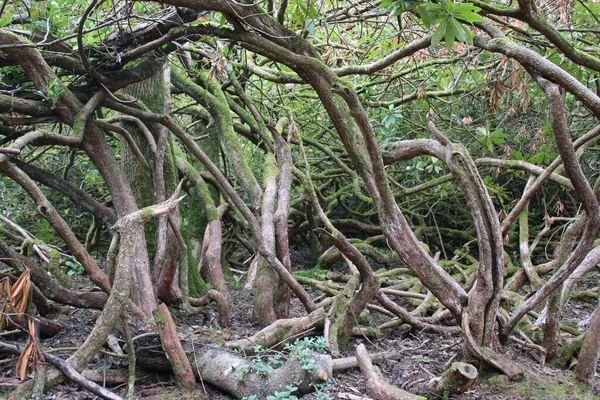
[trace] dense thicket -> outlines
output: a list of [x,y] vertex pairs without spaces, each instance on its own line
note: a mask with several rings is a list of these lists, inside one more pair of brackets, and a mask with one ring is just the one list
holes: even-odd
[[[81,371],[104,343],[112,328],[125,316],[170,321],[156,310],[160,301],[193,314],[215,302],[221,326],[230,323],[233,274],[245,274],[259,325],[277,330],[269,344],[298,336],[309,322],[323,330],[333,356],[339,355],[368,306],[390,319],[376,326],[381,330],[406,323],[418,330],[462,335],[465,346],[461,355],[517,379],[524,372],[504,356],[503,349],[511,337],[523,341],[563,366],[578,355],[577,379],[587,382],[594,377],[600,341],[600,313],[596,312],[576,327],[566,324],[562,310],[582,279],[593,274],[600,255],[597,239],[600,220],[597,160],[600,108],[598,21],[600,8],[596,2],[490,1],[252,1],[179,0],[126,2],[4,1],[0,9],[0,202],[0,256],[4,274],[18,275],[26,269],[39,292],[34,299],[41,313],[48,300],[73,306],[104,309],[87,341],[68,361]],[[103,293],[71,289],[67,272],[85,273]],[[303,272],[291,261],[293,249],[308,249]],[[289,319],[292,298],[302,303],[306,319]],[[17,312],[6,280],[3,313]],[[179,342],[161,328],[162,344]],[[48,386],[60,376],[48,372]],[[561,329],[575,338],[565,343]]]

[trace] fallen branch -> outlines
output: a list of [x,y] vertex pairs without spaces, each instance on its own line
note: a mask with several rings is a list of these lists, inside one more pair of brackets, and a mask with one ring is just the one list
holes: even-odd
[[232,349],[238,348],[243,350],[245,354],[252,354],[254,346],[260,345],[266,348],[292,341],[311,332],[314,328],[323,324],[326,314],[324,308],[320,308],[304,317],[277,320],[254,335],[248,338],[227,342],[226,347]]
[[[45,360],[49,361],[54,365],[66,376],[72,381],[92,393],[104,399],[115,400],[123,400],[122,397],[91,381],[78,372],[69,364],[64,360],[51,354],[45,352],[44,355]],[[20,354],[22,349],[17,346],[1,342],[0,343],[0,352],[3,352],[15,354]]]
[[[333,359],[333,371],[337,371],[342,370],[359,367],[359,362],[356,356],[349,357]],[[389,359],[393,359],[400,358],[404,355],[403,351],[383,351],[385,352],[374,353],[370,355],[371,360]]]
[[[312,352],[311,360],[314,361],[314,366],[309,370],[303,368],[303,364],[294,357],[287,360],[281,367],[268,371],[258,371],[250,359],[216,346],[184,341],[183,346],[187,356],[190,361],[197,380],[215,386],[237,398],[255,395],[260,399],[264,399],[278,391],[285,391],[289,385],[298,388],[293,392],[297,395],[308,393],[314,390],[315,385],[329,380],[332,374],[332,360],[330,356]],[[171,370],[171,366],[164,354],[148,349],[139,351],[136,358],[139,365],[148,368],[166,370]]]

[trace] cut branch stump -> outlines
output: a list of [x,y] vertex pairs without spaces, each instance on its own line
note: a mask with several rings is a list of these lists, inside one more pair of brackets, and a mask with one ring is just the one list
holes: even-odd
[[451,394],[460,393],[464,392],[472,386],[478,375],[477,369],[471,364],[463,362],[455,362],[441,376],[433,379],[429,382],[429,386],[433,388],[435,392],[447,400]]

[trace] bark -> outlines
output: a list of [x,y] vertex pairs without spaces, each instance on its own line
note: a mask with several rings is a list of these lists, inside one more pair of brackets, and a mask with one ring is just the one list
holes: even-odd
[[213,207],[210,214],[211,219],[206,228],[202,245],[202,251],[200,265],[200,272],[204,280],[210,284],[223,295],[225,304],[228,310],[230,306],[230,293],[223,273],[221,256],[222,248],[222,237],[221,216],[226,207],[219,207],[218,209]]
[[[168,133],[165,128],[152,123],[147,126],[141,120],[135,120],[129,119],[121,124],[131,136],[144,157],[151,165],[150,169],[139,164],[138,158],[130,145],[121,143],[121,161],[124,172],[131,185],[138,207],[144,207],[164,201],[175,189],[176,183],[171,181],[175,178],[168,164],[173,161],[169,154]],[[177,303],[180,297],[177,292],[177,282],[176,275],[179,253],[179,247],[173,229],[169,227],[166,215],[158,218],[155,224],[149,224],[145,229],[145,234],[148,245],[148,252],[152,259],[151,271],[153,284],[157,286],[157,292],[161,299],[171,304]],[[150,78],[136,83],[125,88],[124,92],[136,98],[150,111],[163,114],[168,109],[168,88],[165,83],[165,74],[161,68]],[[179,220],[176,210],[174,219]]]
[[[305,189],[316,213],[321,221],[329,231],[323,231],[344,256],[347,263],[353,273],[353,277],[349,279],[343,293],[337,296],[330,312],[331,323],[326,330],[325,335],[328,341],[333,355],[339,356],[340,348],[346,345],[357,323],[358,317],[375,295],[380,286],[380,280],[375,274],[365,256],[340,232],[335,228],[321,207],[317,198],[311,178],[307,176],[305,180]],[[308,162],[305,157],[305,163],[308,171]],[[361,288],[357,291],[360,282]],[[306,156],[303,150],[304,157]]]
[[[278,282],[277,274],[270,268],[262,257],[260,257],[257,264],[256,277],[253,283],[254,289],[254,305],[255,313],[261,326],[266,326],[278,319],[275,310],[275,292]],[[273,154],[268,152],[265,160],[263,190],[264,188],[261,215],[261,241],[264,247],[271,253],[275,254],[275,229],[273,220],[276,200],[276,182],[278,171]]]
[[[503,235],[506,235],[510,227],[523,209],[524,207],[547,180],[551,179],[552,175],[558,175],[553,172],[558,169],[562,162],[562,160],[559,156],[545,169],[543,173],[538,176],[531,186],[523,195],[515,205],[509,214],[502,222],[501,228]],[[576,151],[584,146],[588,146],[591,142],[600,135],[600,126],[597,126],[573,142],[573,147]]]
[[[168,211],[176,200],[170,199],[171,201],[164,205],[153,206],[148,209],[136,212],[120,219],[113,227],[115,234],[112,241],[121,243],[116,260],[114,281],[109,297],[101,314],[96,321],[94,327],[82,345],[67,361],[76,371],[82,371],[105,343],[108,336],[115,325],[122,316],[129,298],[133,267],[136,262],[137,251],[136,246],[145,246],[143,239],[143,229],[142,224],[154,215]],[[62,375],[56,370],[50,369],[46,376],[46,390],[62,382]],[[12,394],[17,398],[23,395],[21,391],[28,390],[23,387]]]
[[[277,193],[277,206],[274,215],[274,225],[276,241],[276,256],[290,273],[291,271],[291,263],[289,246],[288,222],[291,196],[290,192],[292,181],[292,172],[293,162],[291,152],[287,144],[278,131],[273,132],[274,142],[274,149],[279,170]],[[291,291],[285,283],[279,280],[275,296],[275,312],[278,318],[287,318],[289,313]]]
[[494,37],[491,39],[484,38],[480,36],[474,36],[473,41],[475,46],[489,51],[503,54],[518,61],[524,67],[533,75],[539,75],[548,80],[556,83],[569,92],[591,111],[597,116],[600,116],[600,98],[591,90],[578,80],[563,69],[534,51],[529,49],[514,42],[506,37],[498,30],[486,24],[475,24],[491,32]]
[[267,261],[270,265],[298,298],[309,313],[316,309],[315,303],[303,287],[296,281],[292,275],[278,259],[274,254],[264,247],[260,238],[260,225],[256,217],[224,175],[195,142],[175,120],[170,116],[159,115],[134,109],[120,103],[109,102],[112,109],[123,111],[135,116],[153,121],[159,122],[168,127],[171,131],[203,165],[210,173],[214,178],[216,183],[220,189],[232,206],[238,209],[248,224],[255,238],[255,248]]
[[27,163],[15,159],[15,165],[28,175],[34,180],[57,191],[63,195],[71,199],[73,203],[81,207],[90,213],[99,220],[103,222],[104,226],[108,229],[117,221],[117,217],[114,211],[105,205],[99,202],[70,182],[56,175]]
[[303,336],[313,333],[315,329],[322,326],[326,316],[324,308],[320,308],[304,317],[283,319],[277,320],[254,335],[248,338],[227,342],[226,347],[230,349],[238,349],[242,350],[244,354],[252,354],[255,345],[260,345],[266,348],[271,348],[275,346],[279,346]]
[[424,400],[424,397],[418,396],[405,391],[386,382],[378,368],[374,366],[364,345],[360,344],[356,349],[356,356],[364,379],[368,394],[375,399],[382,400]]
[[201,298],[194,298],[190,297],[189,300],[191,306],[200,307],[207,305],[210,302],[216,302],[219,310],[219,322],[222,326],[226,326],[229,324],[230,316],[229,311],[230,305],[223,294],[216,290],[210,290]]
[[[202,177],[184,157],[182,153],[177,152],[176,156],[178,169],[183,172],[194,185],[196,189],[198,196],[203,205],[207,220],[200,252],[199,256],[200,262],[198,266],[203,278],[222,294],[223,298],[221,321],[226,325],[228,324],[230,301],[229,287],[226,284],[221,264],[222,238],[221,216],[227,211],[225,206],[216,207],[208,186]],[[192,229],[198,229],[197,226]]]
[[[248,196],[250,206],[244,205],[240,208],[240,202],[236,201],[238,207],[250,224],[256,242],[256,246],[264,261],[259,261],[258,277],[256,281],[255,298],[256,314],[260,320],[261,325],[266,326],[277,318],[285,316],[287,306],[277,298],[276,289],[280,284],[290,286],[309,310],[315,310],[311,300],[294,280],[285,264],[276,256],[274,217],[277,194],[277,181],[278,170],[272,153],[267,153],[265,162],[264,191],[258,184],[255,177],[243,156],[240,142],[234,131],[233,122],[230,116],[230,105],[220,87],[213,80],[198,76],[200,85],[192,81],[174,69],[173,80],[175,86],[192,97],[209,110],[216,126],[220,131],[238,181]],[[288,182],[284,180],[281,188],[283,192]],[[277,311],[275,305],[279,303],[282,309]],[[282,200],[282,207],[286,206],[285,196]],[[206,168],[214,174],[209,167],[205,164]],[[254,214],[251,218],[248,213]],[[257,124],[259,119],[254,119]],[[201,162],[206,163],[200,158]]]
[[[278,391],[284,391],[289,386],[297,387],[296,395],[305,394],[313,391],[315,385],[328,381],[332,374],[332,360],[330,356],[312,352],[312,357],[316,364],[310,371],[303,369],[299,361],[295,358],[291,358],[280,368],[258,375],[250,360],[237,354],[213,345],[206,345],[184,342],[183,345],[188,358],[194,366],[194,371],[197,380],[213,385],[231,394],[236,398],[255,395],[260,399],[264,399]],[[148,368],[169,370],[170,366],[164,355],[159,355],[139,352],[137,356],[139,364]]]
[[58,213],[35,183],[22,171],[13,164],[9,162],[0,163],[0,171],[9,177],[22,187],[36,203],[38,212],[42,217],[46,219],[64,241],[71,252],[85,269],[91,281],[98,285],[102,290],[108,293],[110,289],[108,278],[101,270],[95,261],[76,237],[68,225]]
[[449,369],[444,372],[440,378],[434,378],[428,385],[433,387],[437,394],[446,399],[453,394],[459,394],[468,390],[474,383],[478,375],[477,368],[470,364],[462,362],[456,362],[451,365]]
[[[63,325],[57,322],[40,317],[35,317],[36,326],[40,336],[45,337],[51,337],[58,334],[64,329]],[[13,314],[7,317],[7,330],[18,329],[24,332],[27,332],[27,329],[25,328],[30,317],[26,314]]]
[[554,275],[533,296],[526,300],[504,326],[501,333],[501,339],[505,340],[518,321],[529,311],[557,289],[570,275],[589,254],[600,225],[600,212],[596,196],[591,186],[584,175],[580,165],[571,140],[565,111],[564,92],[555,84],[538,77],[538,84],[544,89],[549,105],[549,114],[558,149],[564,164],[565,172],[573,184],[577,196],[583,207],[585,214],[583,232],[577,245]]
[[171,365],[175,376],[175,380],[179,388],[185,391],[190,391],[194,389],[195,385],[195,380],[190,363],[181,346],[173,320],[169,311],[165,304],[161,304],[153,314],[159,330],[161,338],[162,346]]
[[589,326],[587,331],[578,357],[577,374],[576,373],[577,380],[590,384],[594,378],[599,354],[600,354],[600,312],[598,307],[594,313],[590,326]]
[[[542,282],[532,264],[529,245],[529,207],[526,205],[519,215],[519,247],[521,262],[525,273],[531,285],[534,289],[538,289],[542,286]],[[530,177],[525,187],[524,191],[527,191],[533,181],[532,177]]]
[[398,317],[404,322],[409,324],[418,330],[421,331],[437,332],[445,334],[456,334],[460,332],[460,328],[456,327],[432,324],[424,321],[410,313],[402,307],[398,305],[387,296],[383,290],[379,290],[376,296],[379,303],[388,310]]
[[[127,183],[110,149],[94,124],[87,121],[102,97],[102,92],[96,93],[86,107],[82,107],[80,103],[72,92],[64,86],[37,50],[32,48],[18,46],[28,43],[18,36],[5,30],[0,30],[0,45],[9,45],[2,50],[21,65],[32,81],[37,90],[47,93],[51,82],[55,82],[60,86],[56,110],[63,122],[73,127],[73,137],[79,140],[78,135],[82,138],[81,145],[101,174],[108,187],[118,215],[122,216],[138,210],[130,187]],[[141,247],[137,246],[139,253],[137,257],[136,272],[144,271],[144,262],[147,266],[147,255]],[[150,287],[145,282],[143,273],[136,273],[136,287]],[[149,295],[142,304],[150,308],[156,303]],[[107,291],[109,286],[100,286]],[[145,310],[147,315],[153,310]],[[78,261],[85,265],[78,257]],[[86,258],[82,253],[81,257]]]
[[503,283],[504,262],[503,251],[503,240],[497,215],[490,197],[473,161],[464,147],[452,143],[440,133],[435,126],[430,123],[430,129],[438,141],[424,139],[405,141],[387,147],[387,162],[409,159],[417,155],[428,154],[437,157],[445,163],[452,173],[462,191],[473,219],[478,238],[479,250],[479,266],[474,287],[469,294],[469,303],[466,310],[470,315],[472,333],[478,343],[485,346],[492,346],[496,343],[495,324]]

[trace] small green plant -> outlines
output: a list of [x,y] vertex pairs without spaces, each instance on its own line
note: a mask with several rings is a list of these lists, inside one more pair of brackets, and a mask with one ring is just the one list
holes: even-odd
[[236,372],[234,379],[238,381],[242,381],[247,377],[250,372],[250,367],[247,365],[242,365]]
[[299,388],[292,386],[286,386],[286,391],[277,392],[276,391],[274,395],[268,396],[267,395],[267,400],[298,400],[298,396],[291,394]]
[[241,400],[259,400],[258,396],[256,395],[251,395],[253,396],[243,397],[242,398]]
[[241,285],[241,284],[243,277],[239,275],[233,275],[234,283],[233,281],[234,285],[235,288],[239,288]]
[[315,400],[331,400],[333,399],[329,394],[324,392],[327,388],[331,386],[331,381],[327,381],[319,384],[313,385],[316,391],[315,396]]
[[79,263],[80,262],[70,260],[65,262],[65,265],[67,269],[67,275],[69,276],[78,275],[82,275],[85,271],[84,267]]
[[52,108],[55,108],[61,94],[64,90],[62,83],[59,79],[60,78],[56,78],[49,83],[47,93],[40,91],[36,91],[46,102],[50,104]]
[[257,374],[262,377],[266,376],[269,372],[273,370],[274,368],[273,366],[269,364],[268,360],[264,362],[262,358],[257,358],[252,361],[252,363],[254,368]]
[[286,344],[284,349],[297,358],[302,368],[309,371],[313,369],[316,363],[312,354],[312,351],[319,352],[324,352],[327,348],[327,344],[324,337],[317,337],[315,338],[305,338],[301,340],[298,340],[292,344]]
[[[240,382],[245,380],[251,372],[259,376],[265,378],[271,370],[281,367],[284,363],[284,355],[278,352],[274,352],[267,354],[269,350],[260,345],[255,345],[253,349],[254,356],[250,357],[251,365],[244,365],[238,368],[235,375],[235,379]],[[313,369],[316,363],[314,359],[313,351],[318,352],[324,352],[327,348],[326,340],[322,337],[316,337],[314,338],[306,338],[299,340],[292,344],[286,344],[284,348],[288,355],[296,358],[299,362],[302,368],[309,371]],[[267,397],[267,400],[298,400],[297,396],[291,394],[298,389],[293,386],[287,386],[285,391],[276,392],[272,395]],[[327,394],[322,392],[326,385],[317,385],[316,387],[318,400],[331,400]],[[256,394],[252,396],[242,398],[242,400],[257,400]],[[239,349],[235,349],[235,353],[244,353]]]
[[323,392],[319,392],[315,394],[315,400],[330,400],[334,399],[328,394]]

